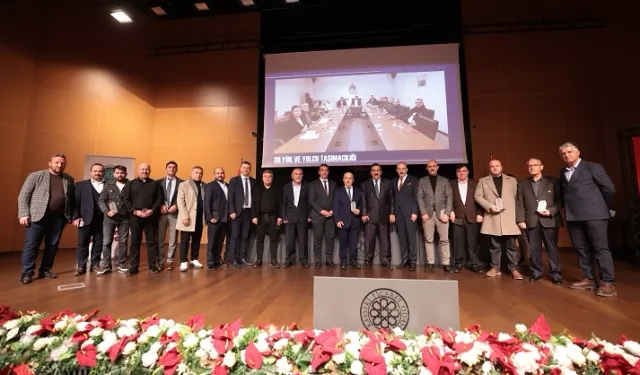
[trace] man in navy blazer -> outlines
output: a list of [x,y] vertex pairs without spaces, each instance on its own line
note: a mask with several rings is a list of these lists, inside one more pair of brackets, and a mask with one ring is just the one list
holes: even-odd
[[256,180],[249,176],[251,169],[251,163],[247,161],[242,161],[240,168],[240,175],[231,178],[228,189],[229,218],[231,219],[231,230],[228,250],[232,252],[228,258],[233,260],[232,266],[237,268],[243,265],[249,265],[246,259],[249,235],[252,223],[251,222],[252,193],[256,186]]
[[225,170],[219,167],[214,170],[215,179],[205,186],[204,202],[205,220],[207,224],[208,243],[207,246],[207,268],[212,271],[217,267],[227,267],[227,264],[222,261],[221,256],[221,252],[225,237],[229,240],[228,213],[228,186],[225,180]]
[[[582,276],[582,280],[571,285],[570,289],[591,290],[596,289],[597,296],[608,297],[617,295],[614,284],[615,278],[613,262],[608,243],[608,220],[615,213],[611,210],[615,187],[601,164],[580,159],[580,150],[573,143],[566,143],[559,147],[560,154],[566,165],[560,172],[560,180],[568,231],[573,245],[578,252]],[[599,286],[594,276],[593,258],[595,257],[600,269]]]
[[340,230],[339,236],[340,244],[340,249],[339,253],[341,265],[341,269],[346,269],[348,263],[354,268],[360,268],[357,259],[357,246],[359,230],[361,226],[362,194],[361,190],[353,186],[354,181],[354,177],[352,173],[348,172],[343,175],[344,186],[336,189],[334,197],[333,209],[336,225]]
[[103,237],[103,225],[104,215],[99,207],[99,197],[104,187],[104,179],[105,167],[99,163],[95,163],[90,168],[90,172],[91,178],[76,183],[75,192],[76,203],[73,218],[73,225],[78,228],[78,242],[76,255],[77,259],[77,267],[74,275],[78,276],[86,273],[86,269],[89,253],[89,244],[93,241],[90,264],[90,269],[95,270],[99,265],[102,253]]
[[398,268],[408,267],[410,271],[415,271],[417,260],[417,230],[418,206],[417,202],[418,180],[408,175],[407,163],[401,162],[397,164],[396,171],[399,177],[393,178],[392,184],[395,198],[394,211],[396,216],[392,215],[391,222],[395,222],[401,249],[402,261]]

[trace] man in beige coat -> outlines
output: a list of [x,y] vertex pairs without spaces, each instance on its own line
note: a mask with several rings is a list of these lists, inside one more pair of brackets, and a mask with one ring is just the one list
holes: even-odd
[[[204,223],[204,183],[202,182],[203,170],[200,166],[192,167],[191,178],[179,184],[177,202],[178,210],[176,229],[180,231],[180,272],[186,272],[190,263],[192,267],[199,269],[203,267],[198,259]],[[188,261],[188,253],[189,245],[191,245],[191,262]]]
[[486,211],[480,232],[490,236],[491,268],[485,275],[492,277],[501,275],[501,257],[503,249],[508,257],[508,268],[514,279],[519,280],[523,278],[517,268],[518,262],[518,254],[515,248],[515,236],[522,234],[516,222],[516,210],[517,180],[502,173],[502,163],[498,160],[491,160],[489,164],[491,175],[479,179],[475,194],[475,201]]

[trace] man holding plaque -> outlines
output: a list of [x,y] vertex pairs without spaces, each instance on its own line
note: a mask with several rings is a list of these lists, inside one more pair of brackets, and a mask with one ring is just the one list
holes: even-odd
[[558,248],[558,228],[562,226],[562,219],[560,212],[562,203],[559,184],[557,180],[552,180],[542,176],[543,164],[539,159],[533,158],[526,163],[530,174],[529,178],[519,183],[517,196],[516,217],[518,226],[527,233],[530,247],[530,264],[531,276],[528,281],[537,281],[541,279],[543,274],[542,255],[542,242],[546,248],[552,282],[557,285],[562,284]]
[[354,268],[360,268],[357,258],[357,247],[359,230],[361,226],[362,192],[357,188],[353,186],[354,181],[354,177],[352,173],[348,172],[343,175],[344,186],[337,189],[334,196],[333,209],[336,225],[340,230],[339,236],[340,242],[340,254],[341,269],[347,269],[347,262]]
[[516,210],[517,180],[502,173],[503,168],[500,161],[493,159],[489,163],[491,175],[481,178],[478,182],[474,199],[486,211],[481,228],[481,233],[490,236],[491,269],[485,274],[490,277],[501,276],[501,261],[502,251],[506,253],[508,260],[508,269],[514,279],[522,281],[523,277],[518,270],[518,254],[515,248],[515,236],[522,234],[516,222]]

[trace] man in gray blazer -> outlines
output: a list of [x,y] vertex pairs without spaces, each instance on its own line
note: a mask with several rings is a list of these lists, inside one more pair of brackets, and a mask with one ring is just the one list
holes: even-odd
[[75,204],[74,179],[64,172],[67,162],[65,154],[54,154],[48,164],[50,168],[29,174],[20,191],[18,199],[18,215],[20,224],[26,227],[24,246],[22,256],[21,283],[26,285],[32,281],[35,270],[38,249],[45,239],[45,248],[39,271],[38,278],[57,278],[56,274],[51,272],[54,262],[62,232],[66,224],[70,222]]
[[448,179],[437,174],[439,166],[435,160],[431,160],[427,162],[428,176],[424,177],[419,180],[419,185],[417,195],[418,206],[422,217],[425,239],[425,243],[427,263],[425,268],[425,272],[431,272],[435,270],[434,232],[437,230],[439,237],[440,259],[445,271],[453,274],[454,270],[450,265],[449,218],[452,208],[452,190]]
[[[566,143],[559,147],[560,154],[566,165],[560,172],[560,180],[568,231],[573,245],[578,253],[582,276],[582,280],[571,285],[570,289],[591,290],[596,289],[596,295],[604,297],[610,297],[618,294],[614,285],[615,278],[613,261],[608,242],[608,220],[615,214],[611,209],[615,192],[615,187],[601,164],[580,159],[580,150],[573,143]],[[597,285],[594,275],[593,258],[595,257],[600,269],[599,285]]]
[[[156,182],[161,185],[161,189],[164,193],[163,203],[160,209],[160,214],[158,224],[158,268],[161,270],[164,266],[165,258],[168,270],[172,270],[175,256],[177,241],[177,232],[176,228],[178,212],[177,200],[178,192],[178,185],[184,181],[177,177],[178,166],[175,161],[168,161],[165,166],[166,176]],[[169,235],[168,250],[166,258],[163,249],[167,232],[168,230]]]
[[543,274],[542,255],[542,243],[544,243],[549,263],[549,271],[553,284],[561,285],[561,274],[558,247],[558,228],[562,226],[562,218],[560,214],[562,206],[560,188],[557,179],[550,179],[543,176],[542,171],[544,167],[540,159],[532,158],[527,161],[528,170],[531,176],[527,179],[518,183],[518,187],[516,203],[516,220],[519,227],[525,231],[529,240],[530,254],[530,265],[531,275],[528,281],[536,281],[541,279]]

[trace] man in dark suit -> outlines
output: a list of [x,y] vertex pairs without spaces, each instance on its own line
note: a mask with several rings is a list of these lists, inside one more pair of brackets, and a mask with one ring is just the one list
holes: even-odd
[[295,262],[296,254],[296,239],[300,254],[299,259],[300,263],[303,267],[308,268],[307,224],[310,222],[309,213],[309,187],[302,183],[303,173],[302,169],[297,168],[292,171],[291,177],[292,181],[286,184],[283,189],[282,212],[282,220],[285,225],[286,259],[285,268],[292,266]]
[[248,248],[248,242],[251,226],[251,221],[252,193],[256,185],[256,180],[249,176],[251,169],[251,164],[247,161],[242,161],[240,168],[240,175],[231,178],[229,185],[228,201],[229,203],[229,216],[231,219],[231,232],[229,244],[229,249],[233,267],[237,268],[243,265],[249,264],[246,260],[246,256]]
[[321,164],[318,171],[319,178],[310,183],[309,190],[309,199],[310,211],[309,215],[311,219],[313,234],[313,247],[315,263],[316,268],[321,268],[322,260],[322,242],[324,237],[326,242],[325,257],[326,266],[334,267],[333,258],[335,239],[335,223],[333,215],[333,199],[336,188],[336,184],[333,180],[328,180],[329,168],[327,164]]
[[558,228],[562,226],[562,219],[560,212],[562,206],[560,187],[557,180],[552,180],[542,176],[542,171],[544,167],[540,159],[532,158],[527,161],[528,170],[531,177],[518,183],[518,188],[516,206],[516,220],[521,229],[526,230],[530,251],[530,265],[531,275],[528,281],[536,281],[541,279],[543,274],[542,255],[542,242],[546,248],[552,282],[557,285],[561,284],[561,273],[558,249]]
[[454,268],[454,272],[459,272],[465,267],[477,273],[483,273],[483,268],[479,259],[479,248],[477,242],[479,230],[479,224],[483,219],[483,210],[475,201],[474,197],[477,186],[477,182],[469,177],[469,171],[467,166],[463,164],[456,168],[456,179],[451,181],[453,211],[450,216],[450,220],[453,225],[453,229],[452,264]]
[[265,169],[262,173],[262,180],[255,189],[253,194],[252,219],[252,223],[257,226],[256,244],[257,256],[256,261],[253,266],[255,268],[261,267],[263,262],[264,242],[265,236],[269,237],[270,244],[269,253],[272,267],[279,268],[277,257],[278,253],[278,236],[277,229],[282,224],[281,213],[281,192],[273,186],[273,172]]
[[410,271],[415,271],[417,260],[417,243],[416,239],[417,231],[417,226],[416,221],[418,217],[417,191],[418,187],[418,181],[407,174],[408,170],[406,162],[399,162],[396,169],[398,176],[392,180],[392,186],[395,198],[395,204],[394,208],[395,216],[391,215],[391,223],[395,222],[401,248],[402,262],[399,266],[401,268],[408,267]]
[[[221,256],[221,252],[225,237],[229,240],[229,232],[228,219],[229,215],[228,206],[228,186],[225,181],[225,171],[222,167],[214,169],[214,180],[209,183],[205,186],[204,206],[205,212],[205,219],[208,229],[207,233],[208,237],[207,250],[207,268],[212,271],[217,267],[227,267],[227,264],[222,261]],[[228,242],[227,244],[227,254],[228,252]]]
[[[608,221],[615,213],[611,210],[615,188],[611,180],[601,164],[580,159],[580,150],[573,143],[564,143],[559,149],[562,158],[567,166],[560,171],[560,180],[568,231],[574,248],[578,251],[582,276],[582,281],[570,285],[572,289],[591,290],[595,288],[597,296],[608,297],[616,295],[614,267],[608,243],[608,235],[607,231]],[[594,256],[600,268],[600,284],[596,285],[593,263]]]
[[179,167],[175,161],[168,161],[165,167],[167,175],[163,178],[156,181],[161,185],[161,189],[164,193],[163,203],[160,209],[160,213],[158,223],[158,270],[164,267],[165,258],[163,249],[165,242],[166,233],[169,232],[169,237],[168,250],[166,260],[168,269],[172,271],[175,258],[177,239],[177,230],[176,230],[178,211],[177,201],[178,191],[178,186],[184,181],[176,176]]
[[45,246],[38,277],[52,279],[58,276],[50,270],[53,266],[59,243],[64,228],[72,218],[75,205],[74,181],[72,177],[64,172],[67,164],[67,160],[65,154],[54,154],[48,162],[48,169],[37,171],[29,174],[21,188],[18,198],[18,215],[20,225],[25,226],[26,230],[22,257],[21,284],[27,284],[32,282],[36,264],[38,250],[44,239]]
[[334,198],[333,210],[335,215],[336,225],[340,230],[339,236],[340,240],[340,255],[341,269],[346,269],[348,263],[354,268],[360,268],[357,259],[357,248],[358,234],[362,223],[361,219],[362,201],[362,192],[357,188],[353,186],[354,181],[354,177],[352,173],[348,172],[343,175],[344,186],[337,189]]
[[87,264],[89,253],[89,246],[93,239],[90,264],[90,269],[95,271],[99,269],[99,265],[102,253],[103,237],[103,225],[104,215],[100,209],[99,205],[99,198],[105,184],[104,177],[105,167],[99,163],[95,163],[90,168],[91,179],[80,181],[75,185],[75,209],[73,217],[73,224],[78,230],[78,242],[76,255],[77,259],[77,266],[74,275],[78,276],[86,273]]
[[362,102],[361,98],[360,98],[356,95],[351,101],[351,106],[362,106]]
[[364,224],[365,244],[367,257],[365,258],[364,268],[369,268],[373,262],[376,242],[376,237],[378,237],[380,251],[381,265],[392,270],[390,247],[390,218],[394,213],[394,195],[391,182],[387,179],[381,178],[382,173],[381,167],[378,163],[374,163],[369,170],[372,178],[362,183],[362,219]]

